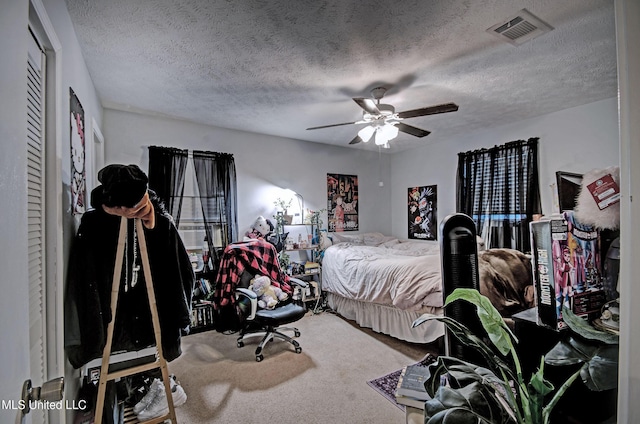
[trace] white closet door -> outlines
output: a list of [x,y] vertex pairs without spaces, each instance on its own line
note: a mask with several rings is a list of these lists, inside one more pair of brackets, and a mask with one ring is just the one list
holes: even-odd
[[[45,83],[44,79],[45,71],[45,57],[37,41],[32,35],[30,40],[27,69],[28,76],[27,133],[26,147],[27,151],[28,226],[29,325],[30,331],[30,376],[34,385],[38,386],[45,382],[46,370],[45,348],[46,344],[45,309],[45,248],[45,230],[44,225],[45,221],[44,162],[45,151],[44,144]],[[45,411],[41,409],[35,409],[29,414],[33,424],[45,422]]]

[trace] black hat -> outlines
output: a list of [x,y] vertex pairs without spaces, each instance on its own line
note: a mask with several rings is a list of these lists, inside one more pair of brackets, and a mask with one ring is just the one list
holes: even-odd
[[97,200],[92,198],[92,206],[98,203],[110,207],[118,206],[127,207],[133,207],[142,199],[147,190],[148,176],[136,165],[129,165],[113,164],[105,167],[98,172],[98,179],[102,184],[93,191],[92,196],[97,196]]

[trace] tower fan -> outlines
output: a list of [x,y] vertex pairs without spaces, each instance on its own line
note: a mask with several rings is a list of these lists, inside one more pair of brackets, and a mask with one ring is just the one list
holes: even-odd
[[[471,288],[479,291],[479,278],[475,224],[471,218],[464,214],[458,213],[447,216],[440,225],[440,236],[442,268],[442,280],[444,299],[457,288]],[[447,306],[444,311],[445,316],[454,319],[468,328],[478,337],[483,338],[487,336],[478,318],[475,305],[463,300],[458,300]],[[465,346],[453,335],[445,331],[445,343],[446,355],[450,356],[480,365],[484,363],[480,354],[473,349]]]

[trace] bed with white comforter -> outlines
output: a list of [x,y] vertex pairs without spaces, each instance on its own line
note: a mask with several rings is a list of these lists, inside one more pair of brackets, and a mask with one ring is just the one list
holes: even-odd
[[[360,325],[410,342],[430,343],[444,334],[443,324],[435,321],[427,322],[416,328],[411,328],[412,321],[424,313],[443,314],[443,297],[441,279],[441,262],[439,244],[435,241],[422,241],[402,240],[377,233],[346,235],[333,233],[333,244],[325,249],[322,261],[322,288],[327,294],[329,306],[346,318],[356,321]],[[519,252],[508,249],[492,249],[479,254],[479,267],[481,290],[483,294],[495,297],[498,309],[502,312],[511,306],[526,307],[522,303],[532,302],[532,298],[524,300],[533,291],[524,287],[531,284],[529,259]]]

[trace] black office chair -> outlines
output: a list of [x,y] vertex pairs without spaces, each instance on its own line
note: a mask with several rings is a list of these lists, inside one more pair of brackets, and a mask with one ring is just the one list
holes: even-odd
[[[245,311],[245,320],[237,341],[238,348],[244,347],[246,339],[263,335],[262,339],[255,351],[256,361],[261,362],[264,358],[262,352],[267,343],[276,338],[289,342],[294,346],[296,353],[301,353],[302,349],[294,337],[300,337],[300,331],[294,327],[284,327],[284,325],[290,324],[302,318],[307,312],[304,302],[290,298],[285,303],[279,304],[273,309],[258,309],[258,301],[256,293],[248,288],[247,280],[251,280],[252,276],[250,272],[244,271],[240,285],[236,289],[236,298]],[[308,286],[307,282],[294,278],[290,278],[290,283],[304,291]],[[284,331],[293,332],[293,337],[284,334]]]
[[[291,343],[297,353],[301,353],[301,347],[292,337],[285,335],[282,331],[293,331],[293,337],[297,337],[301,334],[297,328],[280,327],[301,319],[307,311],[301,296],[296,296],[296,286],[299,292],[308,288],[308,282],[286,276],[280,267],[277,250],[274,245],[262,239],[253,239],[231,244],[225,247],[220,263],[213,297],[212,299],[220,316],[217,331],[241,331],[236,344],[242,348],[246,338],[265,334],[255,352],[258,363],[263,360],[262,350],[269,341],[278,338]],[[274,309],[259,309],[257,295],[249,289],[252,280],[256,275],[268,276],[270,280],[283,283],[285,279],[294,290],[289,299],[278,303]],[[224,314],[225,310],[230,310],[230,314]]]

